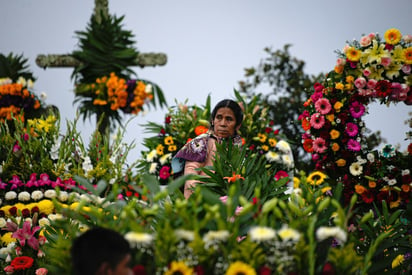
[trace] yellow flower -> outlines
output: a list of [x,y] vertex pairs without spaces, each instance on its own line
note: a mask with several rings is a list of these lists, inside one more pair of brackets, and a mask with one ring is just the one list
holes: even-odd
[[375,40],[373,40],[373,45],[372,47],[365,50],[364,52],[367,57],[367,62],[371,63],[376,62],[379,64],[381,64],[381,59],[385,57],[385,58],[390,57],[390,56],[389,52],[385,49],[385,45],[383,43],[381,44],[377,44],[379,43]]
[[267,138],[268,137],[264,134],[258,133],[259,141],[262,143],[266,142]]
[[401,32],[397,29],[393,28],[388,30],[387,30],[384,35],[385,42],[388,44],[393,45],[398,44],[400,41],[402,37]]
[[337,101],[334,105],[334,110],[335,108],[336,112],[340,112],[340,110],[343,106],[343,103],[339,101]]
[[325,186],[327,187],[323,187],[321,190],[321,191],[323,194],[333,189],[329,186]]
[[393,269],[399,266],[403,263],[404,259],[404,255],[401,255],[401,254],[397,256],[392,262],[392,269]]
[[326,115],[326,118],[329,120],[327,121],[333,122],[335,119],[335,115],[333,114],[328,114],[330,115]]
[[407,64],[412,64],[412,47],[407,47],[409,48],[404,49],[403,53],[404,55],[404,62]]
[[343,84],[339,82],[335,84],[335,89],[339,90],[343,90],[344,88],[344,84]]
[[262,145],[262,150],[267,151],[269,150],[269,146],[265,145]]
[[177,150],[177,146],[175,145],[169,145],[168,147],[168,151],[171,152],[173,152]]
[[52,201],[50,200],[41,200],[38,205],[40,213],[44,213],[44,214],[48,215],[54,212],[54,205]]
[[0,238],[0,244],[3,244],[3,246],[7,246],[9,244],[13,242],[16,242],[16,239],[14,238],[12,238],[12,232],[6,232],[8,233],[4,233]]
[[170,265],[169,269],[163,274],[168,275],[172,275],[176,274],[185,275],[190,275],[194,274],[194,270],[186,265],[185,263],[180,261],[180,262],[173,261]]
[[346,77],[346,82],[349,83],[354,83],[354,77],[350,75],[349,75],[347,76]]
[[161,144],[159,144],[156,148],[157,155],[161,156],[162,155],[164,154],[164,146]]
[[277,143],[276,139],[272,138],[269,138],[268,143],[269,141],[269,145],[272,147],[275,147]]
[[359,61],[359,60],[361,56],[361,51],[353,47],[349,47],[347,50],[346,55],[348,59],[349,60],[355,62]]
[[293,180],[293,186],[294,188],[298,188],[300,184],[300,179],[298,177],[294,177]]
[[256,272],[253,267],[247,264],[240,261],[236,261],[236,262],[230,264],[230,265],[225,274],[228,275],[240,275],[238,274],[247,275],[256,275]]
[[172,136],[168,136],[164,138],[164,144],[166,145],[170,145],[174,144],[174,141]]
[[324,181],[327,177],[327,175],[319,171],[313,171],[307,178],[307,182],[312,185],[319,185],[324,182]]

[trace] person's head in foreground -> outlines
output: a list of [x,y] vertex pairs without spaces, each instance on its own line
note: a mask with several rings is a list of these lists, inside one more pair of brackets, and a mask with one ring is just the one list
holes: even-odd
[[73,274],[80,275],[126,275],[133,274],[133,272],[129,265],[131,258],[131,252],[129,244],[120,233],[113,230],[99,227],[95,227],[87,231],[75,239],[73,242],[71,250],[71,254],[73,270]]
[[243,114],[242,110],[239,105],[239,104],[234,101],[229,99],[226,99],[219,102],[214,108],[211,114],[211,128],[216,136],[223,138],[234,136],[239,129],[243,120]]

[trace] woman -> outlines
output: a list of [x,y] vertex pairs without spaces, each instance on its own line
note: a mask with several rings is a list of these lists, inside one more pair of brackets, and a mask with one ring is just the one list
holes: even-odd
[[[191,174],[206,175],[202,172],[197,170],[198,168],[212,165],[216,149],[216,142],[220,143],[223,139],[232,138],[234,144],[241,145],[242,141],[240,136],[237,133],[243,120],[243,113],[239,105],[234,100],[226,99],[219,102],[214,108],[211,114],[210,125],[209,131],[205,134],[200,135],[182,147],[172,160],[172,168],[175,174],[183,170],[185,175]],[[197,182],[196,180],[190,180],[185,183],[184,192],[185,198],[189,198]]]

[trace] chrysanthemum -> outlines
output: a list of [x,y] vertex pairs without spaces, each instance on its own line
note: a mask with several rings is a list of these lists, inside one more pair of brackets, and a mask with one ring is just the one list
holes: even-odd
[[324,115],[329,113],[332,108],[332,107],[328,99],[326,98],[321,98],[315,103],[315,107],[316,111]]
[[319,129],[323,127],[325,123],[325,119],[324,116],[319,113],[314,113],[311,117],[310,122],[311,126],[316,129]]
[[359,164],[361,163],[355,162],[351,164],[349,168],[350,173],[354,176],[358,176],[362,174],[363,172],[363,166]]
[[387,30],[384,35],[384,38],[387,44],[394,45],[398,44],[402,38],[402,34],[401,33],[398,29],[393,28],[388,30]]
[[267,161],[272,162],[278,162],[280,159],[280,155],[276,152],[272,151],[268,151],[265,155],[265,156],[267,160]]
[[124,235],[125,238],[129,243],[131,247],[147,246],[152,244],[154,238],[151,234],[140,232],[129,232]]
[[284,241],[288,241],[290,240],[296,242],[300,239],[301,234],[296,230],[291,228],[286,225],[287,226],[282,226],[282,227],[278,232],[279,237]]
[[313,141],[313,151],[320,153],[324,153],[327,149],[325,140],[323,138],[319,137]]
[[347,59],[353,62],[355,62],[359,61],[360,58],[362,53],[361,51],[353,47],[349,47],[346,52],[346,55]]
[[183,262],[182,261],[176,262],[177,261],[172,261],[168,269],[164,274],[165,275],[177,275],[175,274],[184,275],[190,275],[194,274],[194,269],[188,266]]
[[332,237],[343,243],[346,242],[347,238],[347,234],[344,230],[339,227],[322,227],[324,226],[317,228],[316,235],[318,241],[322,241],[330,237]]
[[252,241],[259,242],[272,240],[275,238],[276,234],[275,230],[269,227],[260,226],[256,226],[251,228],[248,233],[249,236]]
[[177,238],[182,240],[189,241],[193,241],[195,236],[194,232],[189,230],[182,229],[178,229],[174,232]]
[[306,180],[307,182],[308,183],[312,185],[318,185],[322,184],[327,177],[327,175],[319,171],[314,171],[308,176]]
[[236,262],[230,264],[225,274],[228,275],[255,275],[257,274],[254,268],[251,266],[245,263],[240,261],[236,261]]

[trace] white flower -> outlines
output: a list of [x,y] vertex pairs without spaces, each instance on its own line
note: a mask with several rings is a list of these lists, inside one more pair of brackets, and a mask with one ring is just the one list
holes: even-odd
[[50,150],[50,156],[52,160],[57,160],[59,158],[59,154],[60,146],[61,146],[60,141],[59,141],[56,139]]
[[87,202],[91,202],[91,200],[90,195],[85,194],[81,194],[79,199]]
[[20,76],[17,81],[17,82],[15,83],[20,84],[24,87],[26,87],[27,83],[25,79],[21,76]]
[[292,168],[293,167],[293,163],[292,158],[288,155],[282,155],[282,161],[288,168]]
[[388,185],[392,186],[396,184],[397,182],[397,180],[395,179],[391,179],[387,181],[388,183]]
[[145,92],[148,93],[152,93],[152,85],[151,84],[147,84],[145,88]]
[[367,161],[367,160],[362,158],[361,156],[357,156],[357,162],[362,165],[366,163]]
[[153,237],[151,234],[139,232],[129,232],[124,236],[125,238],[133,248],[140,246],[147,246],[151,244],[152,244],[154,238]]
[[368,161],[372,163],[375,161],[375,157],[373,153],[368,153],[367,156]]
[[20,192],[18,195],[18,200],[21,201],[25,202],[29,201],[31,197],[30,195],[31,194],[26,191],[22,191],[24,192]]
[[34,81],[32,79],[28,79],[30,80],[27,80],[27,86],[30,90],[31,89],[34,87]]
[[49,213],[48,218],[50,221],[60,220],[64,218],[65,217],[61,214],[50,214]]
[[347,233],[339,227],[319,227],[316,232],[316,236],[318,240],[318,241],[322,241],[328,238],[332,237],[343,243],[346,242],[347,238]]
[[167,163],[167,161],[171,159],[172,155],[173,154],[169,153],[164,155],[159,159],[160,164],[163,165],[166,163]]
[[268,151],[265,155],[266,159],[270,162],[275,162],[276,160],[276,162],[280,161],[280,155],[277,153],[273,151]]
[[62,202],[66,202],[68,200],[69,196],[67,192],[65,191],[61,191],[59,194],[58,199]]
[[280,152],[284,153],[285,154],[289,154],[291,152],[291,148],[288,142],[284,141],[285,140],[281,140],[276,144],[276,148],[278,148]]
[[154,162],[153,161],[157,156],[157,151],[155,150],[153,150],[149,152],[146,157],[146,161],[150,162]]
[[363,171],[363,167],[357,162],[355,162],[351,164],[349,168],[350,172],[353,176],[357,176],[361,175]]
[[5,199],[8,200],[12,200],[16,199],[17,195],[17,193],[13,191],[9,191],[5,193]]
[[45,92],[41,92],[40,97],[43,101],[47,99],[47,93]]
[[57,195],[55,190],[51,189],[48,190],[47,189],[44,193],[44,196],[47,198],[51,199],[56,197]]
[[290,240],[296,242],[299,240],[301,235],[297,230],[290,228],[286,225],[284,225],[278,232],[278,234],[283,241],[288,241]]
[[207,244],[218,242],[220,241],[221,242],[226,241],[230,235],[230,233],[226,230],[220,230],[218,231],[210,231],[205,234],[203,238],[203,241]]
[[44,228],[46,226],[50,225],[50,220],[47,218],[42,218],[40,219],[39,219],[38,223],[40,227]]
[[4,218],[0,218],[0,228],[1,228],[5,227],[7,222],[6,221]]
[[37,190],[35,191],[33,191],[31,195],[31,197],[32,199],[37,201],[43,198],[43,193],[41,191]]
[[151,163],[149,170],[150,175],[151,174],[155,174],[156,173],[157,165],[159,165],[155,162]]
[[408,175],[410,174],[410,170],[409,169],[405,169],[401,171],[401,175],[403,176]]
[[0,250],[0,255],[5,255],[5,256],[13,253],[14,251],[15,253],[15,247],[16,243],[14,242],[12,242],[8,244],[7,247],[2,247]]
[[195,236],[194,232],[189,230],[182,229],[178,229],[174,232],[177,238],[182,240],[189,241],[193,241]]
[[86,175],[89,174],[87,173],[93,169],[93,166],[91,160],[89,156],[86,156],[84,159],[84,161],[82,165],[82,167]]
[[254,226],[256,227],[252,227],[249,231],[248,234],[251,240],[257,242],[267,241],[271,240],[275,238],[276,234],[275,230],[269,227],[259,226]]

